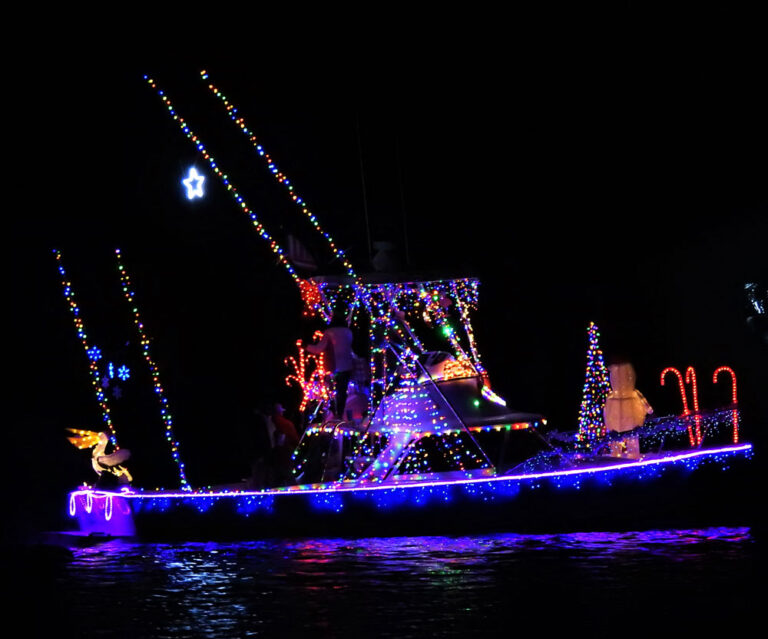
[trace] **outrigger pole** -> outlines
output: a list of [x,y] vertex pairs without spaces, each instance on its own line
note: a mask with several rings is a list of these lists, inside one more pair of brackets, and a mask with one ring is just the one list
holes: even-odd
[[62,262],[61,250],[53,249],[56,258],[64,294],[73,315],[73,319],[78,337],[88,358],[91,380],[102,414],[102,420],[106,425],[111,443],[119,450],[115,428],[111,418],[111,412],[107,396],[102,386],[98,367],[96,363],[101,356],[100,350],[93,345],[89,346],[87,335],[80,309],[75,300],[73,287],[68,278]]
[[[297,194],[290,180],[279,168],[266,150],[259,142],[254,132],[248,128],[244,118],[238,114],[239,110],[231,100],[224,95],[222,91],[211,82],[208,82],[207,87],[223,104],[231,121],[236,125],[247,138],[276,180],[287,189],[289,196],[311,223],[314,229],[324,237],[335,257],[342,262],[348,275],[354,279],[355,295],[352,305],[363,303],[372,319],[378,316],[371,307],[372,300],[363,283],[343,251],[338,248],[329,233],[323,230],[318,219],[310,210],[306,201]],[[457,355],[472,363],[473,367],[487,385],[487,375],[482,367],[471,330],[466,329],[472,355],[472,358],[468,357],[456,338],[443,313],[434,312],[436,322],[443,328]],[[423,347],[408,325],[407,321],[402,320],[416,350],[423,352]],[[466,309],[457,295],[457,304],[466,328],[468,321]],[[210,81],[210,74],[204,69],[200,74],[201,80]],[[319,304],[320,308],[327,322],[330,318],[330,312]],[[303,296],[307,287],[303,279],[300,284]],[[370,255],[370,233],[368,233],[368,246]],[[385,333],[392,327],[386,326]],[[376,367],[372,364],[372,370]],[[305,301],[309,307],[309,302]]]
[[[243,117],[236,117],[237,109],[213,84],[208,84],[209,89],[224,103],[230,118],[248,138],[255,150],[265,161],[269,170],[278,181],[286,187],[292,200],[301,207],[302,212],[310,221],[314,227],[326,240],[334,255],[343,263],[348,275],[354,280],[354,292],[353,305],[362,304],[366,309],[371,319],[371,336],[373,336],[373,327],[379,325],[384,334],[384,341],[388,342],[387,336],[392,329],[401,334],[391,316],[391,309],[383,309],[380,305],[373,302],[371,294],[354,269],[342,250],[337,247],[329,234],[323,230],[316,217],[309,209],[303,199],[296,194],[289,180],[277,167],[253,134],[246,126]],[[305,303],[310,309],[319,311],[326,322],[330,320],[330,312],[325,306],[322,294],[316,291],[319,303],[311,305],[305,296],[318,287],[316,283],[303,280],[297,273],[287,256],[286,252],[267,231],[256,215],[249,207],[227,175],[223,172],[197,135],[192,130],[184,119],[176,111],[170,99],[151,77],[145,75],[145,80],[157,93],[166,106],[170,114],[185,134],[195,145],[198,151],[207,162],[215,174],[219,177],[243,211],[247,214],[260,236],[265,240],[299,288]],[[414,361],[418,358],[404,338],[403,345],[410,360]],[[377,352],[382,354],[382,349],[372,350],[371,361],[372,374],[375,369],[375,357]],[[454,347],[458,344],[449,326],[446,334]],[[436,314],[435,320],[445,329],[446,321],[442,314]],[[205,70],[200,73],[202,80],[208,80],[209,76]],[[416,340],[414,345],[419,351],[423,352],[420,342]],[[457,352],[465,355],[463,349],[459,348]],[[413,339],[413,333],[409,330],[409,334]]]

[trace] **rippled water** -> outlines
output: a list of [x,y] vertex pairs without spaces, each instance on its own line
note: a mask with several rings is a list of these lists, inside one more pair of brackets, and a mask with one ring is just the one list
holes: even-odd
[[544,635],[578,632],[594,636],[634,635],[654,632],[666,637],[671,630],[740,629],[755,618],[753,608],[759,597],[752,584],[757,554],[754,536],[748,528],[713,528],[709,529],[616,533],[343,539],[271,540],[242,543],[141,544],[112,541],[70,551],[48,562],[45,576],[35,579],[39,619],[54,628],[58,636],[109,637],[151,637],[348,636],[409,637],[489,635],[511,636],[522,631]]

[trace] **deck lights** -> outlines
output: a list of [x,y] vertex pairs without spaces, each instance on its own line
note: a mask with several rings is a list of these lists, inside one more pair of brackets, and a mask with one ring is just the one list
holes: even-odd
[[181,510],[187,512],[192,506],[203,516],[216,503],[219,514],[226,507],[243,518],[258,512],[269,518],[280,511],[273,507],[276,499],[304,499],[311,510],[329,510],[341,514],[347,505],[367,505],[377,510],[395,511],[460,500],[473,502],[514,500],[523,492],[547,487],[562,490],[582,490],[589,480],[601,485],[608,485],[617,480],[652,481],[675,469],[690,473],[705,464],[726,467],[737,457],[749,458],[752,454],[751,443],[711,449],[673,453],[659,458],[600,466],[491,477],[486,476],[447,480],[439,479],[415,482],[405,479],[383,484],[379,483],[339,482],[323,485],[293,486],[257,491],[232,491],[181,493],[168,492],[156,493],[131,492],[117,493],[87,489],[70,492],[69,513],[85,522],[105,521],[108,499],[113,501],[112,510],[118,508],[121,513],[129,512],[128,503],[136,513]]

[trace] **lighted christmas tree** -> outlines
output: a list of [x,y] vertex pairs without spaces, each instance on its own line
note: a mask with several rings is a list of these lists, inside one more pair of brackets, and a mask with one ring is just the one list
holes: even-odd
[[589,450],[593,448],[596,442],[605,436],[605,425],[603,411],[607,395],[610,390],[609,376],[604,362],[603,355],[598,343],[599,334],[597,326],[591,322],[588,331],[588,344],[586,374],[579,417],[579,427],[577,438],[579,448],[583,450]]

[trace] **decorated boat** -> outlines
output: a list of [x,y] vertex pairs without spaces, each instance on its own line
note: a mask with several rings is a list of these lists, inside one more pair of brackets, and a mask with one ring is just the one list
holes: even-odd
[[[545,530],[637,526],[639,516],[647,526],[731,521],[744,523],[744,484],[753,447],[740,439],[740,414],[736,399],[735,374],[728,368],[717,369],[712,380],[730,372],[733,384],[733,404],[718,410],[690,410],[686,403],[682,415],[647,419],[627,432],[607,431],[602,419],[610,392],[595,325],[590,327],[587,371],[580,427],[572,432],[551,431],[543,415],[515,410],[490,389],[488,379],[469,355],[462,359],[447,351],[412,351],[414,322],[401,321],[415,312],[425,314],[424,299],[457,302],[460,295],[477,294],[476,281],[435,280],[366,284],[369,304],[386,290],[390,305],[399,310],[373,357],[370,376],[350,381],[348,408],[378,382],[382,393],[371,412],[348,410],[344,420],[335,419],[327,410],[332,384],[319,357],[300,357],[302,373],[305,409],[316,417],[305,429],[292,457],[293,480],[289,485],[249,488],[247,484],[206,489],[142,490],[128,485],[110,490],[83,487],[69,493],[69,513],[82,533],[147,538],[252,538],[277,535],[343,535]],[[323,299],[334,303],[349,283],[326,279],[315,283]],[[660,381],[677,372],[673,369],[663,370]]]
[[[298,355],[285,360],[294,370],[286,379],[301,390],[301,438],[292,455],[291,479],[282,485],[194,487],[187,480],[170,409],[121,252],[116,252],[122,288],[134,318],[139,343],[153,381],[169,449],[178,469],[178,488],[148,490],[129,474],[130,455],[119,447],[117,432],[73,290],[57,251],[62,282],[82,344],[91,362],[92,381],[104,420],[103,432],[78,431],[74,443],[84,448],[100,441],[92,461],[95,472],[118,479],[111,487],[84,484],[68,494],[68,513],[83,534],[153,538],[251,538],[278,535],[400,534],[637,526],[639,514],[648,526],[708,519],[720,524],[743,515],[742,488],[753,446],[741,440],[734,372],[724,367],[713,374],[732,373],[732,404],[712,412],[685,405],[681,415],[660,418],[641,415],[627,421],[624,405],[644,406],[632,387],[624,393],[609,376],[597,342],[597,327],[590,325],[586,380],[578,427],[566,433],[552,431],[543,415],[511,407],[494,391],[475,339],[471,318],[478,305],[478,279],[426,275],[358,274],[233,108],[213,84],[208,85],[292,200],[323,236],[343,274],[301,277],[290,256],[270,234],[154,79],[147,78],[180,128],[224,184],[300,290],[307,316],[328,322],[341,310],[348,324],[368,336],[367,346],[346,376],[336,376],[321,352],[313,352],[297,341]],[[201,196],[204,177],[196,172],[185,181],[191,197]],[[681,373],[665,368],[660,382],[676,372],[685,398]],[[692,368],[686,375],[696,386]],[[106,455],[107,439],[114,450]]]

